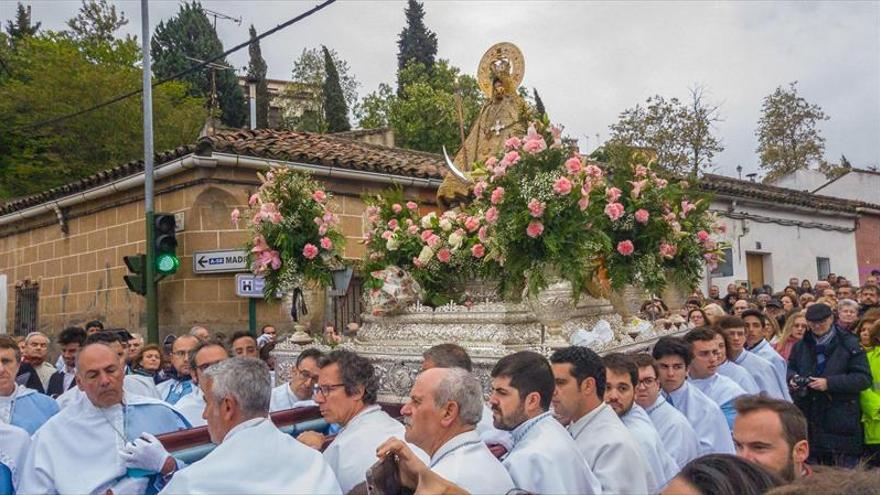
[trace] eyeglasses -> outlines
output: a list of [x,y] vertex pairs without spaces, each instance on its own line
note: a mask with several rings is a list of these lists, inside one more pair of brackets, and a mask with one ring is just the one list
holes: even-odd
[[646,378],[639,380],[637,386],[642,387],[648,387],[654,385],[657,381],[658,380],[654,377],[646,377]]
[[179,358],[185,358],[189,357],[192,352],[193,351],[187,350],[180,350],[178,351],[173,351],[172,355]]
[[299,377],[303,380],[306,381],[317,381],[318,377],[318,375],[312,374],[307,371],[303,370],[298,372]]
[[344,386],[344,384],[340,384],[324,385],[317,385],[317,384],[313,386],[313,393],[317,395],[319,393],[325,397],[328,395],[336,388]]

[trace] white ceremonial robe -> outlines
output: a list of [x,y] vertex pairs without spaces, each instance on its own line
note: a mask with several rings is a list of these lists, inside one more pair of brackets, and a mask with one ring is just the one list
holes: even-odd
[[748,394],[758,394],[761,390],[751,374],[741,366],[729,360],[725,360],[722,364],[717,367],[716,372],[731,379],[744,390]]
[[731,434],[724,415],[717,403],[704,394],[697,388],[689,384],[689,380],[685,380],[680,388],[670,393],[662,392],[664,397],[671,400],[671,404],[677,409],[684,414],[697,434],[700,447],[699,451],[700,455],[715,453],[736,454]]
[[[257,418],[240,423],[227,433],[222,443],[202,459],[174,474],[171,480],[160,493],[185,495],[210,494],[325,494],[333,495],[342,493],[335,475],[319,453],[280,431],[271,421],[265,418]],[[260,451],[271,455],[256,455]]]
[[621,417],[622,421],[630,431],[641,448],[641,452],[647,461],[657,483],[653,489],[649,486],[649,493],[655,493],[659,491],[674,477],[678,474],[679,470],[677,463],[669,453],[663,443],[649,416],[639,405],[634,403],[628,412]]
[[503,446],[508,452],[513,448],[513,439],[510,432],[498,429],[494,427],[494,422],[492,412],[488,405],[483,404],[483,411],[482,416],[479,422],[476,426],[476,431],[484,442],[488,445],[498,444]]
[[516,487],[536,494],[598,494],[602,492],[601,485],[580,453],[573,439],[565,429],[548,411],[522,423],[512,431],[515,446],[504,458],[502,463],[510,475]]
[[[199,387],[189,379],[183,381],[175,379],[169,379],[156,386],[159,395],[159,399],[173,405],[187,395],[193,392],[193,391]],[[177,391],[185,382],[189,382],[190,390],[186,393],[181,394],[177,400],[171,400],[173,393]]]
[[668,402],[663,396],[658,394],[657,401],[646,410],[660,437],[663,444],[678,464],[679,469],[683,468],[687,463],[699,456],[699,443],[697,434],[685,416]]
[[206,404],[202,390],[196,386],[191,393],[186,395],[177,402],[173,407],[182,414],[194,428],[207,425],[206,420],[202,417]]
[[568,430],[574,439],[578,450],[586,461],[592,472],[600,482],[603,493],[620,494],[648,493],[651,487],[657,487],[657,482],[647,463],[638,444],[630,431],[607,403],[602,404],[568,426]]
[[765,359],[747,350],[743,350],[733,361],[751,374],[757,383],[760,390],[767,393],[771,397],[784,400],[790,400],[790,396],[788,392],[788,387],[781,388],[772,364]]
[[[27,431],[16,426],[0,423],[0,465],[5,466],[9,472],[11,484],[13,491],[17,488],[22,472],[22,465],[30,443],[30,436]],[[2,473],[0,473],[0,494],[4,491]]]
[[284,383],[272,389],[270,401],[270,412],[316,406],[318,404],[310,397],[306,399],[300,399],[290,388],[289,383]]
[[688,381],[707,396],[718,404],[724,414],[730,431],[732,432],[733,424],[736,414],[736,410],[734,406],[734,402],[739,396],[747,394],[744,390],[731,379],[715,372],[711,377],[700,379],[688,378]]
[[437,450],[431,458],[429,468],[443,478],[455,484],[471,494],[503,494],[515,487],[508,472],[498,459],[491,453],[479,434],[472,430],[458,435],[450,439]]
[[[404,439],[405,429],[401,423],[382,411],[379,405],[371,405],[363,409],[342,428],[333,441],[324,451],[324,458],[333,470],[336,476],[343,493],[347,494],[353,487],[366,480],[366,472],[377,460],[376,451],[380,444],[392,437]],[[410,448],[427,464],[428,457],[422,450],[410,444]]]
[[787,377],[787,361],[764,339],[748,351],[766,360],[772,365],[778,385],[784,394],[782,398],[785,400],[791,401]]
[[[155,385],[151,383],[146,383],[145,380],[153,381],[148,377],[137,375],[127,375],[124,377],[123,388],[125,393],[138,396],[161,400]],[[81,400],[86,396],[78,386],[74,386],[57,397],[56,400],[61,409],[63,409],[76,402]]]
[[102,494],[119,480],[128,474],[118,451],[125,445],[146,432],[156,435],[188,428],[189,424],[182,415],[165,403],[154,399],[136,396],[126,393],[122,404],[102,409],[95,407],[87,397],[71,404],[49,420],[32,438],[32,443],[25,460],[19,494],[88,494],[97,492]]

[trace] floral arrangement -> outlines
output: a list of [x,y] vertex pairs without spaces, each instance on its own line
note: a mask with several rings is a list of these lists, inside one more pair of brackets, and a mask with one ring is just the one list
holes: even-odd
[[[266,283],[265,294],[273,294],[278,291],[286,291],[305,282],[313,282],[326,286],[332,282],[331,271],[343,267],[340,251],[344,243],[344,237],[337,229],[337,218],[327,207],[330,196],[320,185],[305,174],[291,169],[278,167],[272,169],[265,174],[258,174],[262,184],[248,200],[249,207],[244,213],[251,236],[247,246],[249,253],[249,264],[253,273],[264,276]],[[235,208],[230,217],[236,228],[241,221],[242,212]]]

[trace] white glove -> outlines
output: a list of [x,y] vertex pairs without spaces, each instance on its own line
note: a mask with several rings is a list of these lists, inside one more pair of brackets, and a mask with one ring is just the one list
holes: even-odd
[[143,495],[147,489],[151,478],[140,478],[124,477],[109,488],[105,493],[111,495]]
[[126,444],[119,453],[123,460],[126,468],[133,469],[140,469],[152,472],[161,472],[166,460],[171,456],[158,439],[154,436],[145,432],[133,442]]

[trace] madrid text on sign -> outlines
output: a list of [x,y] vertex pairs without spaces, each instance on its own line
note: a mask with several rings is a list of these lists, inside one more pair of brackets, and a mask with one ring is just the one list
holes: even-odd
[[247,271],[247,253],[243,250],[224,250],[219,251],[195,252],[193,256],[193,272],[198,273],[237,272]]

